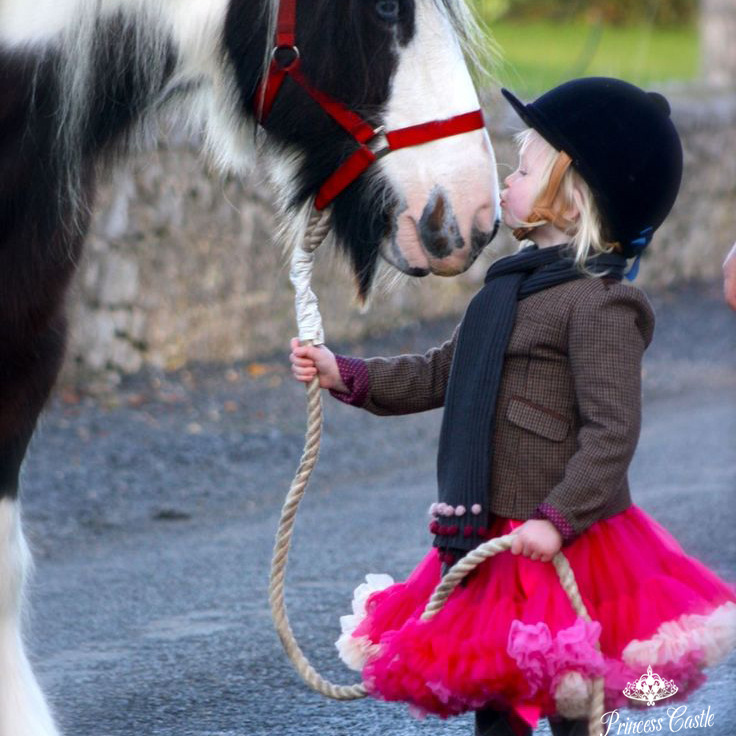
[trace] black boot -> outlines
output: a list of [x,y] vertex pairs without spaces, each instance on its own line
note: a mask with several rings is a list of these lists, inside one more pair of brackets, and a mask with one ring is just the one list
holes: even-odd
[[588,720],[570,720],[562,718],[558,719],[549,718],[549,723],[553,736],[588,736]]
[[[517,736],[517,734],[513,729],[505,712],[495,710],[491,708],[486,708],[475,712],[475,736]],[[523,736],[531,736],[532,732],[531,727],[523,732]]]

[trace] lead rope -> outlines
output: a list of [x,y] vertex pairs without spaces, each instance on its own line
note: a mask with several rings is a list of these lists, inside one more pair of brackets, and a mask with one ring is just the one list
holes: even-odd
[[[336,700],[353,700],[365,697],[367,693],[363,684],[339,685],[330,682],[320,675],[309,662],[296,641],[288,619],[284,598],[284,579],[296,514],[319,454],[323,415],[320,382],[316,377],[307,386],[307,430],[302,457],[282,508],[271,564],[269,598],[274,624],[285,651],[305,683],[319,693]],[[304,345],[323,345],[324,338],[317,300],[310,286],[314,252],[325,239],[330,229],[328,212],[311,210],[303,244],[293,249],[290,277],[296,293],[295,299],[300,342]],[[457,585],[482,562],[499,553],[510,549],[514,534],[509,534],[485,542],[470,552],[452,567],[437,586],[422,615],[422,620],[429,620],[441,609]],[[591,619],[582,600],[572,569],[563,553],[557,553],[552,561],[557,571],[561,584],[578,616],[590,623]],[[604,705],[603,678],[595,678],[592,684],[591,710],[589,720],[589,736],[598,736]],[[595,645],[600,652],[599,642]]]
[[[318,458],[323,418],[321,391],[317,377],[307,384],[307,431],[302,456],[282,509],[272,558],[269,591],[269,598],[275,627],[284,648],[302,679],[314,690],[335,700],[351,700],[365,697],[367,693],[363,685],[341,686],[333,684],[321,676],[309,662],[296,641],[288,619],[284,598],[284,582],[286,567],[296,513]],[[314,252],[327,236],[330,227],[328,212],[312,209],[303,244],[293,249],[290,277],[296,293],[296,308],[300,342],[304,345],[318,345],[324,342],[321,321],[316,298],[310,286]]]

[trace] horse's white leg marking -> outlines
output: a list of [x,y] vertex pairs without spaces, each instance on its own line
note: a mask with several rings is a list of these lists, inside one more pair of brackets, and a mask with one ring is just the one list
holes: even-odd
[[[419,243],[417,225],[433,190],[439,185],[449,200],[467,249],[473,227],[489,233],[499,215],[498,186],[495,158],[487,133],[480,130],[397,151],[381,160],[380,165],[398,192],[403,195],[407,208],[400,217],[396,243],[410,266],[427,267],[427,257]],[[409,44],[400,50],[399,63],[393,80],[385,118],[389,130],[468,112],[479,107],[479,101],[454,29],[433,0],[419,0],[416,4],[416,32]],[[457,253],[461,260],[465,253]]]
[[24,584],[31,567],[31,556],[22,533],[19,506],[17,501],[6,498],[0,500],[0,736],[57,736],[57,732],[42,693],[25,654],[20,630],[22,621],[21,608],[23,600]]

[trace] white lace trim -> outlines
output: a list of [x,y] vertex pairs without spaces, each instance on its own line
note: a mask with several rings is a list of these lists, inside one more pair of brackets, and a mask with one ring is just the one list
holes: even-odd
[[678,661],[689,652],[699,650],[704,653],[704,666],[714,666],[736,647],[736,603],[729,601],[707,615],[686,614],[675,620],[661,624],[654,636],[647,640],[634,640],[625,647],[622,653],[622,658],[625,663],[635,668],[639,668]]
[[342,660],[349,668],[358,671],[362,670],[367,660],[378,651],[379,645],[373,644],[367,636],[353,637],[353,633],[366,616],[366,601],[372,593],[385,589],[394,584],[393,578],[385,574],[367,574],[365,583],[360,584],[354,591],[352,603],[352,614],[340,617],[342,633],[335,645]]
[[557,711],[562,717],[574,720],[588,717],[592,692],[592,684],[590,679],[575,671],[568,671],[560,677],[554,693]]

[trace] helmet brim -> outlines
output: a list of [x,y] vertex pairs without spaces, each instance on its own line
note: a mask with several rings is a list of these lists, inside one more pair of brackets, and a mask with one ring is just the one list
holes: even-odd
[[538,111],[535,107],[524,103],[506,88],[502,88],[501,92],[525,124],[536,131],[550,144],[559,151],[563,150],[575,160],[574,151],[569,150],[564,140],[552,125]]

